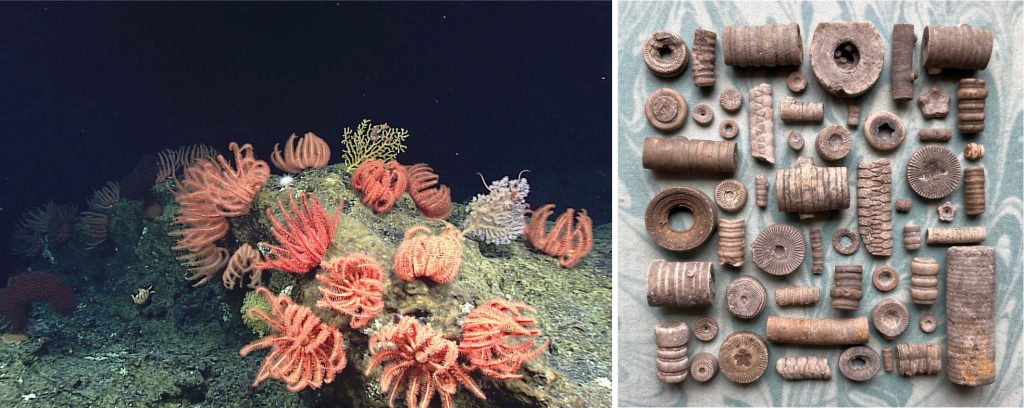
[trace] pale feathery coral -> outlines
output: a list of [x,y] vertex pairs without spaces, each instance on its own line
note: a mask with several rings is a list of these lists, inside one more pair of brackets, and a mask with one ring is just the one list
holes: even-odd
[[296,203],[294,195],[289,189],[288,193],[291,210],[291,215],[282,200],[277,200],[283,218],[279,220],[268,207],[267,214],[272,223],[272,233],[280,245],[270,245],[272,252],[270,258],[255,265],[262,269],[272,269],[302,275],[320,264],[327,249],[333,240],[336,226],[341,214],[343,204],[339,203],[330,219],[314,193],[302,194],[301,209]]
[[316,304],[319,308],[327,308],[343,314],[351,316],[350,327],[359,328],[364,326],[379,313],[384,309],[383,294],[384,287],[381,268],[375,260],[364,254],[354,253],[330,263],[324,262],[321,265],[324,271],[316,276],[320,283],[318,287],[322,297]]
[[239,351],[243,358],[256,349],[271,348],[262,365],[253,383],[254,387],[268,378],[274,378],[284,383],[290,392],[298,392],[306,388],[319,389],[325,384],[333,382],[337,374],[343,370],[347,363],[342,334],[338,329],[325,324],[307,307],[293,303],[288,296],[275,296],[263,286],[256,291],[268,300],[271,306],[271,314],[254,307],[248,311],[249,315],[264,320],[275,333],[248,344]]
[[428,278],[439,283],[448,283],[455,279],[460,269],[463,251],[462,236],[461,232],[449,224],[445,226],[443,231],[435,235],[428,227],[421,225],[413,226],[406,230],[403,240],[396,251],[394,265],[396,275],[403,280],[410,281],[420,277]]
[[275,144],[274,150],[271,155],[271,160],[275,167],[287,173],[295,174],[307,169],[317,169],[326,166],[330,160],[331,152],[329,145],[321,138],[311,132],[307,132],[301,139],[294,132],[287,140],[283,153],[278,148],[280,144]]
[[205,159],[214,160],[218,153],[213,147],[203,144],[197,144],[193,145],[185,145],[180,147],[176,150],[168,149],[158,152],[157,157],[157,172],[156,183],[175,175],[179,169],[182,169],[192,165],[197,161],[201,159]]
[[495,299],[472,310],[462,324],[463,333],[459,346],[461,351],[469,360],[472,368],[480,370],[483,374],[500,379],[515,379],[523,377],[516,372],[525,363],[534,359],[546,350],[549,339],[537,346],[538,338],[543,335],[535,318],[528,316],[523,312],[536,313],[535,309],[523,303]]
[[109,219],[105,213],[94,211],[84,211],[79,216],[76,223],[76,229],[78,238],[85,246],[87,250],[92,250],[104,243],[108,239]]
[[372,208],[375,213],[383,213],[391,209],[396,201],[407,189],[407,174],[404,166],[393,160],[386,163],[380,160],[373,159],[362,162],[352,177],[352,184],[354,189],[362,193],[362,204]]
[[468,236],[474,236],[488,243],[502,245],[509,244],[523,233],[525,225],[525,214],[530,209],[525,200],[531,189],[527,179],[520,174],[517,179],[511,180],[507,177],[494,181],[489,185],[485,184],[488,190],[488,194],[479,194],[472,199],[467,206],[468,215],[465,221],[463,233]]
[[262,285],[262,276],[263,270],[254,266],[262,260],[262,254],[251,245],[247,243],[243,243],[232,255],[228,261],[227,266],[222,275],[222,282],[225,288],[229,289],[233,289],[242,283],[246,274],[250,275],[249,279],[248,288],[255,289]]
[[540,251],[557,258],[562,267],[571,268],[581,261],[593,249],[593,241],[592,222],[585,209],[576,214],[575,226],[573,222],[574,210],[571,208],[558,217],[553,228],[545,233],[547,219],[553,214],[554,204],[547,204],[532,213],[530,221],[524,233],[529,242]]
[[118,183],[108,181],[105,186],[93,192],[92,196],[87,201],[89,209],[95,212],[100,212],[105,211],[113,207],[120,199],[120,188]]
[[445,219],[451,215],[452,209],[451,193],[448,186],[439,184],[439,176],[426,163],[418,163],[407,167],[408,185],[408,192],[423,216],[427,219]]
[[400,128],[393,128],[386,124],[371,125],[370,119],[364,119],[354,131],[350,128],[345,128],[341,139],[344,145],[343,156],[346,171],[351,173],[357,169],[359,165],[366,160],[375,159],[383,161],[395,160],[399,154],[405,151],[406,147],[403,143],[409,135],[407,130]]
[[461,384],[481,399],[487,399],[479,387],[458,362],[459,352],[457,344],[438,335],[428,326],[421,325],[415,318],[406,316],[401,318],[398,322],[387,325],[370,337],[368,347],[372,357],[365,372],[368,377],[378,365],[383,367],[380,378],[381,389],[385,392],[390,391],[389,406],[394,407],[395,400],[400,390],[404,390],[408,407],[428,408],[435,392],[441,397],[442,408],[450,408],[454,407],[452,399]]

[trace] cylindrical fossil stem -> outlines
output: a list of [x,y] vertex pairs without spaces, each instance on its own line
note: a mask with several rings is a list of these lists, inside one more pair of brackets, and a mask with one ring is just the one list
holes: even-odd
[[715,32],[698,28],[694,34],[693,50],[694,62],[693,69],[694,81],[694,85],[700,87],[712,87],[715,83],[715,62],[716,40],[717,36]]
[[830,292],[832,299],[832,308],[842,310],[858,310],[863,293],[862,291],[863,283],[863,267],[860,265],[834,265],[834,285]]
[[767,205],[768,185],[768,181],[765,175],[756,175],[755,178],[755,197],[756,205],[761,208],[765,208]]
[[866,248],[871,254],[878,256],[891,256],[893,247],[892,226],[892,202],[891,197],[892,185],[891,168],[889,159],[880,159],[875,161],[859,163],[857,173],[857,208],[859,233]]
[[957,27],[929,25],[925,27],[923,36],[921,52],[921,64],[931,76],[940,73],[943,68],[952,68],[974,70],[981,70],[986,68],[991,57],[993,46],[993,32],[983,29],[973,28],[966,24]]
[[859,125],[860,119],[860,106],[850,102],[847,106],[848,109],[847,126],[855,128]]
[[647,137],[645,141],[642,156],[643,168],[659,171],[689,173],[723,173],[730,174],[736,171],[738,156],[736,143],[731,141],[691,140],[679,137],[666,138],[660,137]]
[[932,258],[913,258],[911,265],[911,286],[910,295],[913,303],[921,305],[930,305],[936,302],[938,295],[938,277],[940,266],[936,260]]
[[927,228],[927,236],[926,240],[929,245],[933,244],[942,245],[980,243],[985,241],[987,237],[987,231],[985,226],[969,226],[967,227],[939,227]]
[[947,249],[947,286],[946,291],[947,313],[947,378],[955,384],[970,386],[991,384],[995,381],[996,371],[996,322],[995,318],[996,304],[996,263],[995,248],[987,246],[955,247]]
[[656,325],[655,329],[656,357],[657,378],[664,383],[678,383],[686,380],[689,372],[689,364],[687,344],[690,335],[688,327],[685,322],[675,321],[666,321]]
[[822,121],[824,116],[823,103],[806,103],[795,99],[791,97],[785,97],[780,106],[780,117],[785,123],[796,122],[818,122]]
[[821,230],[818,228],[813,228],[810,232],[810,238],[812,250],[812,272],[815,274],[821,274],[824,270],[824,252],[821,235]]
[[815,167],[807,156],[799,158],[792,169],[781,169],[776,172],[775,187],[778,211],[797,213],[803,218],[811,218],[815,212],[821,212],[848,208],[850,203],[850,196],[849,185],[847,181],[847,169],[843,167]]
[[893,348],[889,347],[882,347],[883,366],[885,371],[888,372],[892,372],[894,368]]
[[662,306],[684,308],[699,308],[711,306],[714,300],[714,277],[713,264],[709,262],[671,262],[663,260],[655,260],[650,265],[647,276],[647,299],[649,306],[656,307]]
[[920,227],[916,225],[909,224],[904,226],[903,230],[904,240],[904,245],[905,249],[910,250],[916,250],[920,248],[921,242]]
[[898,344],[896,347],[896,357],[899,374],[904,376],[925,375],[934,375],[940,373],[942,369],[941,344],[936,343],[926,343],[922,344]]
[[822,345],[820,346],[866,344],[869,340],[869,326],[867,317],[821,319],[817,318],[795,318],[775,316],[769,316],[766,325],[766,335],[769,341],[782,344],[811,345]]
[[754,158],[771,163],[775,163],[774,152],[774,136],[772,90],[771,85],[763,83],[750,90],[749,97],[750,108],[748,112],[751,146],[751,153]]
[[718,255],[720,265],[730,265],[734,267],[743,267],[745,256],[745,219],[719,219],[719,226]]
[[977,160],[981,159],[984,155],[985,149],[983,145],[976,143],[969,143],[965,146],[964,153],[964,157],[970,160]]
[[781,358],[777,361],[776,368],[780,375],[786,380],[831,380],[831,371],[827,359],[819,356],[790,356]]
[[797,65],[801,65],[803,56],[803,45],[799,25],[794,23],[787,25],[739,26],[725,26],[723,45],[724,61],[726,65],[738,67],[767,67]]
[[908,199],[896,199],[895,202],[895,206],[897,211],[905,213],[910,211],[912,207],[912,200]]
[[919,141],[947,141],[951,140],[952,136],[952,129],[948,128],[924,128],[919,130]]
[[892,34],[892,57],[891,74],[892,96],[894,101],[906,102],[912,100],[914,96],[914,82],[918,76],[913,67],[913,51],[917,38],[914,32],[914,24],[894,24]]
[[983,166],[978,165],[965,168],[964,175],[965,209],[967,215],[979,215],[985,213],[985,170]]
[[778,306],[796,306],[813,305],[818,303],[820,296],[820,289],[815,286],[784,286],[776,289],[775,294],[776,302]]
[[958,108],[957,118],[959,131],[964,134],[974,134],[979,133],[984,129],[985,115],[984,111],[985,107],[985,100],[988,95],[985,79],[965,78],[960,80],[959,86],[957,90]]

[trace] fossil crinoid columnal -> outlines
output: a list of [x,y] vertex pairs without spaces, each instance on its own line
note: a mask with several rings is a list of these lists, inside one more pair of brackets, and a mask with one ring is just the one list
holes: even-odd
[[940,146],[926,146],[915,152],[909,161],[907,167],[907,179],[912,190],[919,195],[928,199],[939,199],[947,196],[955,190],[961,183],[961,168],[958,157],[948,149]]
[[521,235],[525,227],[525,214],[530,207],[525,200],[530,191],[529,182],[520,174],[518,178],[510,180],[507,176],[488,185],[489,194],[479,194],[468,203],[468,216],[465,221],[463,233],[469,236],[474,236],[488,243],[505,245],[510,243]]
[[755,264],[767,273],[778,276],[790,274],[802,264],[806,253],[806,244],[799,229],[785,224],[775,224],[767,228],[760,233],[752,245],[752,254]]

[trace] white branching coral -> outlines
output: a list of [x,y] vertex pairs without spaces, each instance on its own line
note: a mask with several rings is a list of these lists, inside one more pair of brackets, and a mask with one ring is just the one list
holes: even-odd
[[350,128],[345,128],[342,137],[342,141],[344,145],[343,158],[348,173],[352,173],[364,161],[370,159],[378,159],[385,162],[396,159],[399,154],[405,151],[406,147],[403,143],[409,134],[406,129],[390,127],[387,123],[373,125],[369,119],[364,119],[354,131]]
[[525,214],[529,209],[529,205],[525,201],[530,189],[528,181],[520,175],[517,179],[511,180],[506,176],[500,180],[494,181],[488,186],[489,194],[479,194],[471,200],[468,206],[469,214],[464,225],[464,234],[476,237],[492,244],[509,244],[521,235],[525,226]]

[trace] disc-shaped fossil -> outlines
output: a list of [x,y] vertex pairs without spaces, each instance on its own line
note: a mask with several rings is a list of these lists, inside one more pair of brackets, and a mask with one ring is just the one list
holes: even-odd
[[853,381],[865,381],[870,379],[877,374],[881,367],[880,355],[868,346],[855,346],[844,351],[840,356],[838,365],[841,372],[849,379]]
[[736,383],[745,384],[753,382],[760,378],[764,373],[768,365],[768,349],[765,341],[760,335],[747,331],[738,331],[729,335],[723,342],[719,351],[720,358],[719,363],[720,369],[727,378]]
[[851,150],[853,141],[850,131],[841,125],[831,125],[821,130],[816,136],[815,141],[815,146],[818,153],[824,160],[832,161],[839,160],[847,156]]
[[880,291],[887,292],[895,288],[899,281],[899,275],[896,269],[888,265],[883,265],[875,268],[872,274],[872,284]]
[[710,380],[718,373],[718,360],[713,354],[706,352],[702,352],[697,354],[690,359],[690,376],[695,380],[702,383]]
[[696,338],[705,342],[713,340],[717,335],[719,331],[718,323],[715,319],[709,316],[705,316],[700,318],[695,322],[693,330]]
[[731,139],[735,138],[738,134],[739,128],[737,123],[732,119],[724,119],[720,124],[719,129],[719,133],[721,137],[727,139]]
[[872,320],[875,327],[886,339],[893,339],[903,333],[909,324],[909,311],[904,303],[895,298],[887,298],[878,302],[874,307],[872,311]]
[[921,317],[919,322],[919,326],[922,332],[927,333],[931,333],[935,331],[937,327],[937,320],[934,315],[930,313],[926,313]]
[[764,271],[772,275],[780,276],[789,274],[796,270],[803,262],[806,251],[806,245],[800,230],[787,224],[774,224],[762,231],[752,245],[752,254],[755,264]]
[[792,130],[787,133],[786,137],[788,145],[795,151],[801,151],[804,145],[804,139],[802,135],[799,131]]
[[652,93],[647,100],[645,104],[645,114],[650,124],[657,129],[663,131],[674,131],[680,129],[687,118],[687,103],[684,97],[675,90],[668,88],[661,88]]
[[[645,225],[648,233],[655,242],[663,248],[675,251],[685,251],[695,248],[704,243],[714,230],[718,223],[716,210],[709,197],[699,190],[687,187],[677,187],[664,190],[652,199],[646,210],[645,217]],[[683,208],[693,213],[693,223],[691,227],[685,230],[674,230],[669,222],[669,215],[678,208]]]
[[767,298],[766,290],[763,284],[756,278],[749,276],[743,276],[733,280],[727,287],[726,296],[727,304],[729,312],[735,317],[742,319],[750,319],[756,317],[764,309]]
[[663,77],[673,77],[680,74],[687,65],[689,52],[686,44],[681,37],[674,33],[666,31],[660,31],[651,35],[645,42],[643,48],[644,61],[648,68],[656,75]]
[[747,199],[747,189],[739,180],[733,179],[727,179],[722,181],[716,186],[715,193],[715,200],[719,207],[726,211],[733,212],[738,211],[743,208]]
[[[850,255],[856,252],[860,245],[860,240],[856,233],[847,228],[841,228],[834,233],[832,240],[833,248],[842,255]],[[841,244],[844,237],[850,239],[850,244],[846,245]]]
[[709,125],[714,119],[714,113],[710,107],[706,104],[701,103],[694,107],[691,113],[695,122],[696,122],[700,125],[705,126]]
[[906,127],[898,116],[894,113],[883,111],[879,111],[869,115],[865,121],[864,130],[865,137],[869,145],[878,150],[887,151],[898,148],[902,143],[906,134]]
[[736,88],[728,88],[721,93],[719,98],[720,106],[725,110],[729,112],[737,112],[741,108],[743,100],[742,94]]
[[926,146],[915,152],[910,159],[907,166],[907,178],[912,190],[922,197],[930,199],[939,199],[947,196],[955,190],[960,184],[962,171],[957,157],[948,148],[937,146]]

